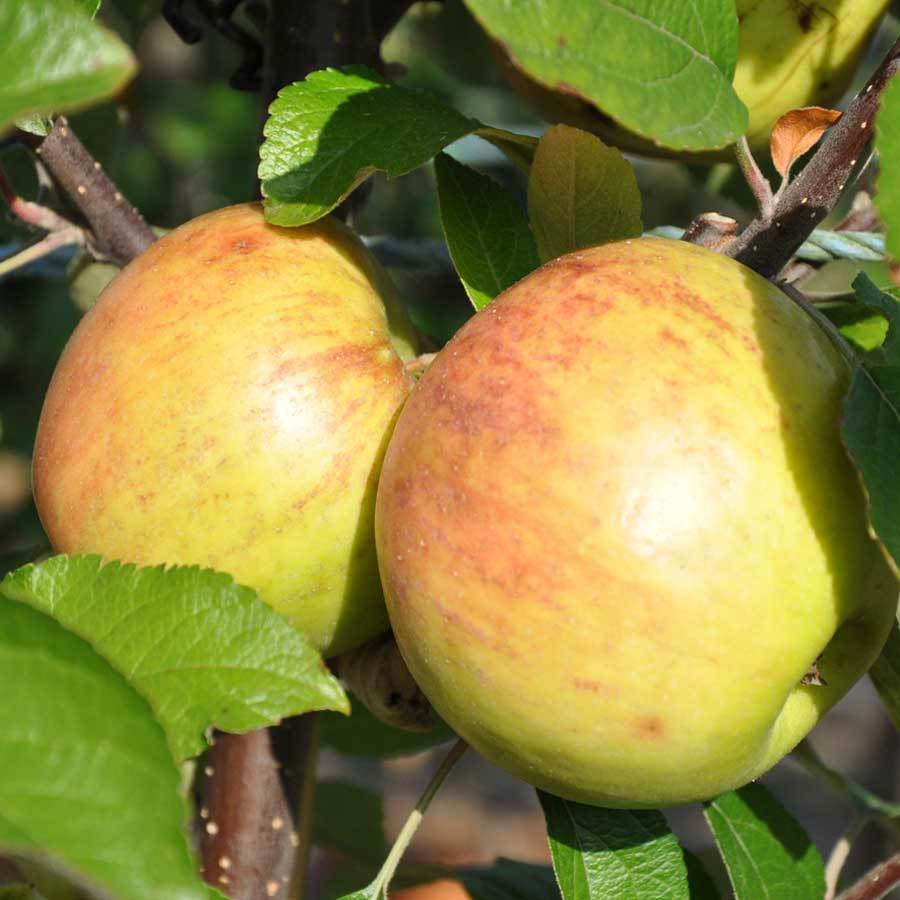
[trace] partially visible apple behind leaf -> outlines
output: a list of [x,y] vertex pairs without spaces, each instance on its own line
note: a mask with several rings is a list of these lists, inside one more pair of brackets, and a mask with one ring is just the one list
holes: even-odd
[[[739,21],[739,50],[733,85],[739,97],[749,109],[749,122],[746,136],[753,151],[762,157],[767,153],[770,132],[777,119],[788,110],[810,106],[832,107],[848,89],[861,57],[889,4],[888,0],[820,0],[806,3],[795,0],[737,0],[736,9]],[[493,46],[501,69],[514,90],[551,122],[561,122],[595,133],[609,143],[629,151],[651,155],[678,155],[618,125],[611,117],[578,96],[539,83],[524,73],[498,44]],[[729,153],[720,151],[708,158],[730,158]]]
[[40,517],[56,550],[144,564],[197,564],[227,571],[304,630],[326,657],[356,646],[387,627],[374,552],[373,525],[375,493],[382,456],[397,412],[412,385],[402,360],[413,357],[413,335],[384,272],[356,236],[333,218],[295,229],[269,226],[257,204],[246,204],[203,215],[165,236],[119,274],[79,325],[61,357],[44,404],[34,454],[34,490]]
[[376,513],[378,555],[392,626],[410,671],[441,717],[486,757],[525,780],[561,797],[608,807],[651,808],[706,799],[756,778],[792,749],[875,660],[895,616],[899,587],[879,545],[869,536],[864,491],[840,441],[838,420],[849,373],[844,362],[818,327],[775,286],[733,260],[685,242],[643,237],[563,255],[518,282],[467,323],[439,354],[412,392],[397,423],[382,470]]

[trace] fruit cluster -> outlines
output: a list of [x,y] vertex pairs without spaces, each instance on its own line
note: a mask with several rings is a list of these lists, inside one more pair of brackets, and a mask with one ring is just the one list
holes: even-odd
[[164,237],[120,274],[81,323],[64,352],[47,396],[35,450],[35,495],[54,548],[143,563],[192,563],[228,570],[307,633],[327,657],[361,644],[391,625],[412,674],[443,718],[487,757],[526,780],[561,796],[604,806],[656,807],[706,798],[758,776],[792,748],[876,658],[893,618],[899,588],[867,526],[864,493],[839,441],[838,416],[847,377],[844,363],[810,319],[773,285],[728,258],[683,242],[651,238],[609,244],[560,258],[523,279],[462,327],[415,385],[404,364],[415,353],[413,335],[381,269],[351,232],[329,219],[297,230],[267,226],[257,205],[245,205],[202,216]]

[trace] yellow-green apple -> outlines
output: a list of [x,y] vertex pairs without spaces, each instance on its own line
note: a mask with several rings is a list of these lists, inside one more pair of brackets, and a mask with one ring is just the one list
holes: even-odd
[[406,663],[440,716],[486,757],[527,781],[565,798],[613,808],[659,807],[707,798],[758,777],[792,748],[874,660],[886,638],[898,601],[898,582],[868,530],[864,492],[839,440],[839,410],[847,382],[846,366],[818,327],[775,286],[731,259],[690,244],[649,237],[596,247],[561,257],[523,279],[470,320],[441,351],[404,406],[385,458],[376,505],[376,541],[390,619]]
[[198,564],[228,571],[306,632],[323,654],[332,655],[360,643],[387,627],[372,538],[374,505],[380,462],[396,415],[412,384],[402,361],[413,354],[412,334],[383,271],[357,237],[340,222],[328,218],[298,229],[266,225],[260,206],[248,203],[200,216],[162,238],[118,275],[78,326],[58,363],[41,413],[34,458],[34,492],[40,516],[55,549],[67,553],[94,552],[128,562]]
[[[791,109],[813,105],[829,107],[836,103],[848,88],[862,54],[888,6],[888,0],[737,0],[736,9],[739,22],[739,46],[733,88],[749,110],[748,140],[754,152],[765,153],[773,124],[782,114]],[[614,120],[577,96],[539,83],[517,68],[504,49],[496,47],[498,61],[511,86],[549,121],[569,124],[595,133],[608,142],[637,153],[675,155],[616,124]]]

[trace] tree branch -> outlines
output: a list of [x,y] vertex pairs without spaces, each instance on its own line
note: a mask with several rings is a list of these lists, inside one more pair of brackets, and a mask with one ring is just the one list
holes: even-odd
[[[217,733],[204,767],[203,802],[200,812],[200,841],[204,879],[236,900],[255,900],[268,897],[287,898],[302,897],[305,879],[314,778],[308,768],[314,765],[316,740],[314,714],[293,718],[277,729],[263,729],[240,735]],[[284,767],[279,759],[301,759],[301,770]]]
[[88,223],[91,233],[89,240],[97,257],[123,266],[141,253],[154,242],[155,236],[139,212],[127,201],[73,132],[65,117],[59,116],[48,136],[36,143],[32,140],[28,141],[53,177]]
[[759,215],[724,251],[766,277],[773,277],[778,273],[813,230],[832,209],[868,154],[881,93],[900,66],[900,41],[898,39],[866,86],[852,102],[838,123],[830,129],[821,146],[801,172],[782,193],[775,204],[770,217]]

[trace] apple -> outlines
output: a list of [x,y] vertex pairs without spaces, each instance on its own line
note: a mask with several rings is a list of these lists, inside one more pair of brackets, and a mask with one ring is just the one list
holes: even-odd
[[[753,151],[766,154],[772,126],[781,115],[791,109],[813,105],[829,107],[840,100],[850,84],[863,51],[889,5],[889,0],[818,0],[815,4],[798,0],[736,0],[736,10],[739,22],[739,47],[733,87],[749,110],[748,140]],[[502,47],[494,45],[499,64],[511,86],[550,122],[562,122],[596,133],[604,140],[629,151],[654,155],[679,155],[625,129],[594,106],[575,95],[543,85],[519,70]]]
[[117,276],[77,327],[61,356],[46,397],[37,434],[33,468],[35,498],[42,522],[55,549],[142,564],[196,564],[227,571],[288,617],[327,657],[362,643],[387,627],[374,550],[373,517],[379,467],[395,417],[412,384],[402,361],[414,355],[413,336],[383,271],[358,238],[340,222],[329,218],[299,229],[268,226],[259,205],[247,203],[200,216],[163,237]]
[[516,776],[560,797],[609,808],[651,808],[705,799],[755,779],[791,750],[875,660],[893,622],[900,588],[868,526],[864,491],[840,441],[838,419],[848,377],[846,365],[817,326],[775,286],[733,260],[684,242],[648,237],[586,249],[554,260],[514,285],[469,321],[443,349],[413,391],[397,423],[383,466],[376,508],[376,543],[390,620],[408,667],[439,715],[484,756]]
[[471,900],[471,896],[459,880],[442,879],[432,882],[403,889],[390,891],[392,900]]

